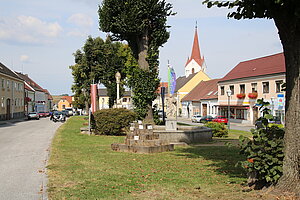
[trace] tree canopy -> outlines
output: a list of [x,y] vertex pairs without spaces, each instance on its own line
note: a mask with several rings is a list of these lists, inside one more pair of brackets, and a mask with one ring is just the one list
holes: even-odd
[[[141,118],[145,118],[145,121],[153,122],[152,102],[156,97],[156,91],[159,84],[158,69],[159,48],[169,39],[169,33],[167,30],[168,26],[166,25],[167,17],[173,14],[171,10],[172,9],[172,5],[164,0],[121,0],[117,1],[113,0],[103,0],[102,4],[99,8],[99,22],[100,30],[107,32],[112,32],[112,40],[126,40],[132,50],[135,61],[132,61],[134,70],[130,70],[135,73],[132,73],[129,82],[134,94],[133,100],[136,110]],[[134,68],[136,63],[139,68]]]
[[[124,79],[126,76],[126,68],[124,67],[127,60],[127,56],[129,56],[131,52],[128,45],[118,42],[112,42],[109,35],[105,41],[99,37],[95,38],[89,37],[81,50],[77,50],[74,54],[75,60],[75,65],[70,66],[74,80],[74,84],[72,85],[72,89],[75,94],[75,105],[80,108],[83,108],[86,103],[90,102],[89,96],[90,90],[90,84],[95,83],[101,83],[107,88],[108,96],[110,97],[109,102],[109,106],[112,107],[117,97],[116,90],[116,82],[115,75],[118,70],[121,74],[121,85],[125,84],[124,83]],[[121,97],[124,90],[121,86]],[[86,107],[89,105],[85,105]]]

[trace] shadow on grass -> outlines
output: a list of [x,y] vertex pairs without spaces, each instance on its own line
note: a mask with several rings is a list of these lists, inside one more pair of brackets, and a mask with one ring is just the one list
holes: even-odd
[[225,174],[233,178],[246,178],[246,173],[240,165],[236,166],[237,162],[243,161],[247,158],[239,153],[239,148],[235,146],[227,147],[229,146],[219,146],[212,144],[207,144],[203,145],[199,145],[191,146],[185,148],[181,148],[177,149],[177,156],[183,156],[194,159],[198,159],[201,158],[205,160],[209,160],[213,162],[208,162],[207,166],[210,167],[220,174]]

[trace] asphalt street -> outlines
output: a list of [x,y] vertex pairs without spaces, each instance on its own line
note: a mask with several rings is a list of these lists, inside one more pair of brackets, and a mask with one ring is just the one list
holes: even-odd
[[47,179],[45,169],[49,153],[49,149],[51,142],[56,130],[62,123],[55,123],[49,120],[49,118],[43,118],[39,120],[22,121],[16,122],[0,123],[0,200],[24,200],[47,199],[46,188]]
[[[235,123],[231,122],[230,125],[230,129],[237,130],[246,131],[250,132],[251,129],[256,127],[253,125],[245,124]],[[183,118],[177,118],[178,122],[180,122],[193,125],[204,125],[201,123],[197,123],[191,122],[191,119]]]

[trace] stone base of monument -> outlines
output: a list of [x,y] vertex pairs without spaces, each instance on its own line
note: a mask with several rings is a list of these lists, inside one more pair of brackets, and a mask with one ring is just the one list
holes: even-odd
[[166,119],[166,122],[165,129],[169,131],[177,131],[177,120],[173,119]]
[[174,144],[170,144],[168,141],[160,139],[158,133],[154,133],[153,131],[153,127],[151,124],[133,123],[130,128],[130,133],[127,134],[124,144],[112,144],[111,146],[112,150],[117,151],[123,152],[142,153],[156,153],[168,151],[173,151],[174,149]]

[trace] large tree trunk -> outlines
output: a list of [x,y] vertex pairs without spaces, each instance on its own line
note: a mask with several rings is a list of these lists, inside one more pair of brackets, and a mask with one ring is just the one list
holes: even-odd
[[[139,68],[143,69],[141,70],[149,71],[149,64],[147,60],[148,50],[149,46],[149,42],[148,31],[145,31],[145,32],[142,37],[137,39],[138,43],[137,45],[138,53],[138,62]],[[146,116],[144,120],[145,123],[154,123],[152,107],[152,101],[148,101],[150,102],[147,102],[148,106],[148,110]]]
[[286,116],[284,143],[284,152],[283,175],[280,179],[276,187],[279,191],[293,193],[300,196],[300,121],[300,69],[300,21],[295,16],[295,19],[291,19],[285,16],[286,17],[278,17],[274,18],[277,27],[279,31],[279,35],[283,46],[285,58],[286,68],[286,104],[285,108]]

